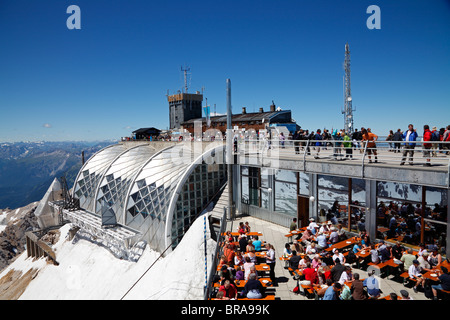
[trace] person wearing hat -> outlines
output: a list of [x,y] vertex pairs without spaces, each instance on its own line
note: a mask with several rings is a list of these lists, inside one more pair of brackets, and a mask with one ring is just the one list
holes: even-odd
[[420,262],[416,259],[414,261],[413,259],[413,264],[409,267],[408,272],[409,277],[414,280],[417,282],[416,283],[413,288],[413,289],[416,294],[418,290],[417,289],[419,285],[423,285],[425,279],[424,278],[421,273],[422,269],[420,266]]
[[413,298],[409,296],[409,295],[408,291],[404,290],[400,290],[401,297],[402,299],[400,300],[413,300]]
[[317,244],[317,248],[320,250],[322,250],[328,247],[326,235],[323,232],[319,231],[318,236],[316,238]]

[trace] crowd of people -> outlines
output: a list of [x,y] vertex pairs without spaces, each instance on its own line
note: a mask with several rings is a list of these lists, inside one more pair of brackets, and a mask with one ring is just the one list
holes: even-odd
[[[441,265],[444,261],[436,245],[427,245],[421,244],[417,253],[413,253],[413,249],[405,247],[399,240],[393,246],[382,240],[377,243],[370,241],[369,237],[364,230],[360,231],[354,244],[345,251],[338,249],[328,250],[336,243],[347,240],[348,236],[340,225],[335,226],[329,221],[319,225],[312,218],[308,226],[291,244],[287,243],[284,250],[284,255],[289,257],[289,266],[298,282],[297,292],[303,295],[307,295],[307,290],[301,288],[315,287],[318,300],[350,300],[379,299],[382,293],[377,278],[374,274],[373,269],[367,269],[367,277],[363,280],[358,272],[353,272],[353,265],[358,259],[357,254],[365,251],[369,253],[366,268],[368,263],[377,264],[386,262],[393,259],[398,266],[392,273],[399,274],[407,271],[410,277],[415,279],[414,292],[420,286],[424,287],[424,278],[420,276],[425,271],[440,270],[435,268],[441,266],[441,271],[437,271],[440,283],[427,286],[433,289],[434,298],[437,299],[437,290],[450,290],[450,277],[446,268]],[[400,292],[401,299],[411,299],[405,289]],[[289,230],[296,230],[296,219],[294,218]],[[395,293],[391,293],[390,299],[399,299]]]
[[[256,299],[262,298],[265,294],[266,289],[259,280],[261,276],[259,275],[256,267],[261,258],[257,258],[257,253],[264,252],[264,260],[268,267],[270,281],[267,285],[276,285],[275,268],[276,258],[275,249],[272,244],[261,241],[257,235],[252,236],[248,235],[251,231],[249,223],[240,222],[237,230],[238,236],[233,236],[230,231],[226,231],[223,249],[223,253],[220,259],[218,266],[219,271],[216,277],[215,282],[219,283],[219,288],[214,299],[226,300],[243,298]],[[246,283],[241,291],[238,290],[238,284],[243,281]]]
[[[318,129],[314,131],[300,129],[286,138],[294,141],[295,152],[299,154],[300,148],[307,147],[307,141],[310,141],[306,150],[307,154],[310,155],[312,147],[315,158],[319,158],[321,148],[333,147],[333,156],[335,160],[342,159],[352,159],[354,150],[363,151],[362,147],[367,143],[366,151],[371,164],[373,155],[375,163],[378,162],[376,141],[377,143],[379,136],[372,132],[371,128],[361,127],[361,130],[356,129],[351,133],[342,129],[338,130]],[[413,124],[409,124],[407,130],[403,131],[399,128],[395,133],[391,129],[385,140],[389,145],[389,151],[396,153],[402,153],[402,159],[400,164],[404,165],[407,160],[410,165],[413,165],[414,150],[416,148],[419,135]],[[438,152],[450,154],[450,143],[441,143],[443,142],[450,142],[450,125],[439,130],[434,126],[431,130],[429,125],[424,125],[422,137],[423,141],[423,155],[426,159],[425,166],[431,166],[431,157],[436,157]],[[282,139],[284,144],[285,137],[283,135]],[[430,141],[430,143],[425,142]]]

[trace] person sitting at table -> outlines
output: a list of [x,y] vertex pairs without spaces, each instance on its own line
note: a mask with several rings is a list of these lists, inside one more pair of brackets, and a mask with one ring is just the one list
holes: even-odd
[[292,253],[289,243],[286,243],[283,251],[283,256],[286,257],[290,257],[288,256],[292,255]]
[[436,272],[438,275],[439,283],[437,284],[432,284],[431,287],[433,294],[433,299],[436,300],[438,299],[438,290],[441,290],[450,291],[450,275],[447,268],[443,266],[442,265],[441,270],[437,269]]
[[311,264],[314,269],[319,269],[317,268],[322,267],[322,262],[320,258],[320,255],[319,254],[315,254],[312,259],[311,262]]
[[372,298],[376,299],[381,295],[381,291],[379,285],[378,279],[374,276],[375,274],[375,270],[372,270],[368,272],[368,278],[366,278],[363,282],[363,286],[367,288],[367,292],[370,298]]
[[329,266],[333,266],[334,265],[334,261],[332,257],[332,252],[330,251],[326,251],[324,256],[322,256],[322,261],[325,265]]
[[245,234],[246,232],[245,226],[243,222],[240,222],[238,228],[237,227],[237,232],[240,234]]
[[311,260],[309,256],[308,255],[304,255],[300,261],[299,260],[299,265],[298,269],[301,271],[305,268],[306,268],[308,262],[311,262]]
[[236,287],[232,284],[230,280],[225,280],[223,284],[224,285],[221,285],[218,291],[221,292],[223,292],[223,296],[230,299],[237,299],[238,293],[238,291]]
[[340,283],[339,282],[335,282],[332,286],[328,287],[324,295],[322,300],[338,300],[339,294],[342,289],[342,287]]
[[403,271],[408,271],[410,266],[414,263],[413,262],[416,258],[416,257],[413,253],[413,252],[412,248],[408,248],[406,252],[407,253],[404,253],[400,259],[400,260],[403,264]]
[[225,235],[224,239],[225,237],[225,242],[233,242],[234,240],[233,236],[231,235],[231,231],[226,231]]
[[327,222],[323,223],[322,223],[321,227],[319,229],[319,234],[322,233],[329,233],[330,231],[330,229],[332,225],[330,221]]
[[292,245],[291,246],[291,251],[292,251],[296,250],[295,251],[300,254],[301,252],[301,254],[305,253],[304,247],[302,245],[298,240],[294,240]]
[[252,243],[256,252],[260,252],[262,249],[262,241],[258,239],[260,238],[258,236],[254,236],[254,238],[252,239],[254,239]]
[[436,249],[432,251],[428,257],[428,262],[429,262],[431,267],[435,267],[440,265],[442,262],[442,257],[440,253],[439,253],[437,249]]
[[395,259],[400,260],[403,254],[404,248],[401,244],[400,241],[397,241],[395,245],[392,248],[392,254]]
[[337,243],[338,241],[339,243],[339,234],[336,227],[332,227],[331,230],[331,232],[329,237],[329,241],[330,241],[332,245]]
[[227,260],[227,265],[231,266],[234,265],[234,260],[235,254],[234,245],[230,244],[228,244],[224,250],[223,254],[224,254]]
[[250,238],[247,242],[246,249],[245,253],[246,252],[251,252],[251,251],[255,252],[255,248],[253,244],[253,242]]
[[[305,285],[310,286],[311,284],[311,286],[318,283],[318,278],[317,271],[311,266],[311,262],[307,262],[306,264],[306,268],[304,268],[302,272],[304,277],[304,280],[299,280],[299,285]],[[301,294],[305,295],[306,293],[306,289],[304,289],[303,294],[301,291]],[[301,286],[298,288],[300,289],[302,287]]]
[[240,266],[244,264],[245,262],[243,255],[241,251],[236,251],[234,259],[234,265],[236,266]]
[[391,247],[388,245],[384,245],[386,246],[382,246],[382,248],[378,250],[380,258],[380,261],[384,263],[392,258],[393,258],[392,255]]
[[243,253],[247,252],[246,251],[246,247],[248,242],[247,238],[245,234],[241,234],[239,237],[239,241],[238,242],[240,251]]
[[298,255],[296,250],[294,250],[292,251],[292,255],[289,259],[289,267],[293,270],[297,270],[299,267],[299,263],[301,259],[302,258]]
[[301,241],[302,245],[306,246],[309,245],[313,238],[313,235],[310,229],[306,229],[301,238]]
[[244,256],[245,262],[243,266],[244,268],[244,276],[245,280],[247,280],[249,275],[251,271],[251,267],[256,265],[250,260],[251,259],[247,256]]
[[325,284],[321,285],[321,290],[320,288],[317,292],[317,295],[320,301],[321,300],[322,300],[328,288],[333,286],[333,282],[331,278],[330,279],[326,279],[326,280]]
[[336,257],[335,264],[331,269],[331,276],[334,283],[339,282],[341,275],[345,270],[345,266],[340,263],[340,259]]
[[323,231],[319,231],[319,232],[316,238],[317,244],[317,248],[320,250],[322,250],[328,247],[327,240],[326,236]]
[[430,265],[427,259],[428,259],[428,252],[423,252],[422,255],[418,255],[420,256],[416,259],[419,261],[419,265],[422,270],[426,272],[432,270]]
[[401,299],[402,301],[409,300],[413,300],[413,298],[409,295],[408,291],[404,290],[400,290]]
[[342,271],[340,278],[338,282],[342,284],[340,285],[344,285],[346,281],[351,283],[353,280],[352,268],[348,265],[345,265],[345,269],[343,273]]
[[244,267],[243,265],[239,265],[236,272],[235,279],[235,280],[239,281],[241,280],[245,280],[245,272]]
[[352,282],[351,287],[351,291],[353,300],[366,300],[367,298],[367,293],[364,289],[364,286],[363,281],[360,280],[360,274],[358,273],[354,273],[353,276],[354,280]]
[[250,248],[250,251],[246,252],[244,256],[244,257],[246,256],[250,258],[251,262],[256,264],[257,262],[257,258],[253,248]]
[[371,261],[372,263],[377,264],[380,262],[379,253],[374,244],[373,243],[370,247]]
[[410,266],[408,270],[408,274],[410,278],[416,281],[416,282],[413,288],[414,292],[418,293],[418,289],[417,288],[421,285],[423,286],[425,280],[422,274],[422,267],[421,269],[418,259],[414,260],[412,265]]
[[341,224],[338,224],[337,227],[337,231],[339,239],[339,241],[342,241],[347,239],[348,238]]
[[344,264],[346,263],[346,259],[344,255],[338,250],[340,249],[334,249],[333,252],[334,253],[332,257],[334,263],[336,263],[336,259],[339,258],[340,263]]
[[248,281],[247,281],[241,294],[241,297],[246,297],[250,299],[260,299],[263,297],[264,291],[265,291],[263,286],[259,280],[257,280],[255,274],[251,274],[249,277]]
[[225,265],[223,265],[220,270],[219,273],[219,277],[220,285],[224,285],[225,281],[235,282],[234,281],[234,277],[229,267]]
[[246,233],[247,233],[251,232],[251,228],[248,221],[246,221],[244,225],[244,227],[246,231]]
[[306,248],[305,253],[309,255],[314,254],[317,252],[316,244],[315,242],[311,242]]
[[218,291],[216,294],[216,295],[214,299],[215,300],[230,300],[230,298],[224,296],[224,292],[222,291]]

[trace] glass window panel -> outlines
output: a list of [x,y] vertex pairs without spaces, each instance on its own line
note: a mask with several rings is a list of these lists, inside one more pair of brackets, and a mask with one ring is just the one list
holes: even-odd
[[241,194],[242,202],[248,204],[249,202],[249,178],[246,176],[242,176],[241,181]]
[[299,188],[300,186],[299,194],[302,195],[309,196],[309,175],[305,173],[301,172],[299,172]]
[[294,183],[298,182],[297,181],[296,178],[296,174],[294,171],[286,170],[276,170],[275,173],[275,179],[278,180]]
[[276,211],[295,216],[297,215],[297,195],[296,184],[290,183],[285,182],[275,181],[275,211]]
[[268,193],[267,189],[261,189],[261,207],[265,209],[269,209],[269,191]]

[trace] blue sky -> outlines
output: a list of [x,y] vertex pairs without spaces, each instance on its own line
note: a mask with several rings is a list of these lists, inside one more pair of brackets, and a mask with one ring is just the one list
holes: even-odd
[[[249,111],[268,108],[272,100],[283,109],[290,109],[295,120],[304,128],[342,128],[344,46],[347,41],[351,49],[352,91],[356,127],[370,127],[378,135],[386,135],[389,129],[406,129],[411,122],[421,131],[424,124],[440,127],[450,124],[450,0],[408,1],[325,0],[321,1],[287,0],[275,1],[206,1],[70,0],[48,0],[42,1],[0,0],[0,141],[32,141],[95,140],[114,139],[130,135],[134,129],[151,126],[166,129],[170,123],[166,93],[174,93],[183,87],[182,64],[191,68],[190,92],[205,88],[205,96],[212,108],[216,103],[216,112],[226,112],[226,78],[231,79],[233,112],[240,113],[243,106]],[[74,4],[81,8],[81,30],[70,30],[66,27],[67,7]],[[370,5],[378,5],[381,10],[381,29],[368,30],[366,22],[370,15],[365,12]]]

